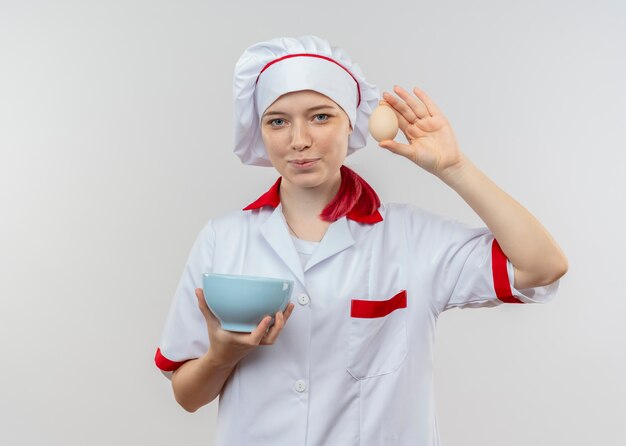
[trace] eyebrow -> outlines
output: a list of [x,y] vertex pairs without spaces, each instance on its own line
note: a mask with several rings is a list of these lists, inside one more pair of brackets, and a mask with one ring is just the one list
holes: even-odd
[[[305,111],[308,112],[317,111],[323,109],[333,109],[335,108],[331,105],[318,105],[320,106],[315,106],[308,109]],[[278,115],[288,115],[288,113],[280,111],[271,111],[263,115],[263,119],[269,116]]]

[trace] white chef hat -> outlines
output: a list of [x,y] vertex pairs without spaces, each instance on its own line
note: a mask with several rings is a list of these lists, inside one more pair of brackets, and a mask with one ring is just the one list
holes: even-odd
[[351,61],[349,57],[341,48],[333,47],[325,40],[315,36],[302,36],[297,38],[283,37],[255,44],[247,48],[236,63],[233,84],[235,124],[235,144],[234,151],[244,164],[263,166],[272,166],[261,137],[260,118],[265,110],[282,95],[291,92],[305,90],[314,90],[327,96],[339,105],[348,115],[353,131],[349,138],[347,155],[366,145],[368,133],[368,120],[373,109],[378,105],[379,93],[377,87],[367,82],[359,66]]

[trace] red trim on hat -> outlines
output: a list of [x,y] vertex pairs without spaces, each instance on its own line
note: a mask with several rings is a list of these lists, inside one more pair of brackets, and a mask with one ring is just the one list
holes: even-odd
[[351,299],[351,311],[350,316],[354,318],[378,318],[383,317],[398,309],[407,307],[407,294],[406,290],[403,290],[390,299],[381,301],[375,300],[363,300]]
[[272,65],[283,60],[295,57],[313,57],[323,59],[334,63],[340,67],[348,73],[352,77],[356,84],[357,88],[358,95],[358,99],[357,108],[360,104],[361,100],[361,96],[360,87],[359,83],[355,77],[348,69],[338,62],[333,59],[323,55],[308,53],[299,53],[297,54],[290,54],[276,59],[271,61],[264,66],[259,73],[255,82],[255,84],[258,83],[259,78],[262,73],[268,68]]
[[510,286],[510,282],[507,269],[507,258],[503,252],[498,242],[494,238],[492,245],[492,267],[494,287],[498,299],[506,303],[525,303],[514,297]]
[[[282,177],[279,177],[269,190],[262,195],[256,200],[244,208],[243,209],[244,211],[257,209],[265,206],[269,206],[275,208],[280,204],[280,186]],[[373,214],[365,214],[356,210],[353,210],[346,214],[346,218],[362,223],[373,224],[383,221],[382,216],[377,209]]]
[[167,372],[176,370],[183,364],[188,361],[184,361],[178,362],[172,361],[163,356],[159,347],[157,350],[154,359],[156,366],[160,369]]

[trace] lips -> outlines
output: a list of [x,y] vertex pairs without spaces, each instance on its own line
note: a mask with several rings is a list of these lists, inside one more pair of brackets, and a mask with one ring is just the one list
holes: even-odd
[[289,163],[292,167],[293,168],[297,170],[307,170],[315,166],[319,159],[303,159],[299,160],[295,160],[289,161]]
[[298,164],[300,165],[315,161],[319,160],[317,159],[303,159],[301,160],[296,160],[288,161],[291,163]]

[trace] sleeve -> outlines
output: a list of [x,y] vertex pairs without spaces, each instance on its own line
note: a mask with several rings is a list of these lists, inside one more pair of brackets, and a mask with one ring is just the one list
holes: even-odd
[[187,262],[175,292],[156,353],[154,360],[156,365],[167,378],[171,379],[172,373],[186,361],[200,357],[208,350],[209,346],[208,332],[206,322],[199,308],[195,292],[195,288],[202,288],[202,273],[211,272],[215,242],[215,233],[213,224],[210,220],[201,231],[190,251]]
[[536,303],[547,303],[555,297],[559,284],[558,280],[549,285],[519,290],[514,287],[514,267],[504,254],[491,232],[486,227],[472,228],[457,221],[440,218],[428,222],[427,239],[431,240],[429,252],[432,284],[430,293],[435,299],[435,303],[438,313],[453,308],[467,308],[492,307],[505,303],[521,304]]

